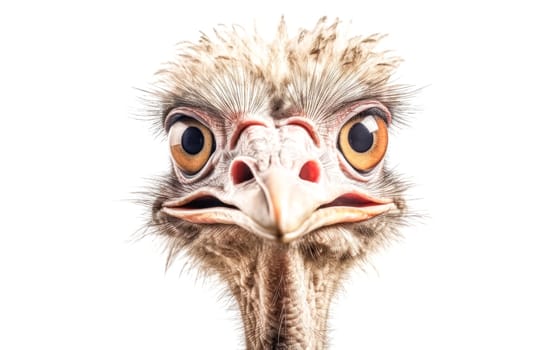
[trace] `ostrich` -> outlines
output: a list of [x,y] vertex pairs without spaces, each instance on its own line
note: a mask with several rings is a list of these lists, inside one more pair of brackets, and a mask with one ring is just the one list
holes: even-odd
[[154,86],[148,93],[148,107],[160,132],[168,136],[172,167],[168,175],[159,180],[151,193],[150,206],[152,213],[149,224],[153,231],[167,238],[170,262],[178,255],[187,255],[200,269],[217,275],[226,285],[239,307],[244,330],[246,348],[252,349],[322,349],[327,347],[327,322],[331,300],[349,270],[396,233],[407,212],[403,195],[407,185],[385,166],[385,159],[391,125],[402,120],[410,93],[407,86],[393,84],[390,77],[401,60],[375,48],[382,36],[349,36],[341,22],[322,18],[312,30],[300,30],[291,37],[282,19],[273,40],[265,41],[258,33],[250,34],[235,27],[218,28],[211,37],[203,33],[197,43],[180,43],[177,59],[165,65],[157,74]]

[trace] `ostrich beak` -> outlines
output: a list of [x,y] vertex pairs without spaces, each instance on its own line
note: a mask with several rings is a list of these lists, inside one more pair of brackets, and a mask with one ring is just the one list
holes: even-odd
[[331,184],[318,177],[301,177],[298,173],[282,167],[271,167],[262,173],[252,171],[253,178],[239,184],[231,191],[219,192],[209,189],[194,192],[182,198],[165,202],[162,210],[167,214],[193,223],[234,224],[264,238],[289,243],[314,230],[326,226],[342,223],[364,221],[396,207],[391,199],[370,197],[355,188]]

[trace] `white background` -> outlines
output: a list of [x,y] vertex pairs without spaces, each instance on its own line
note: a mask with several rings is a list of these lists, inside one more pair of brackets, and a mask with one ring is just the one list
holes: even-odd
[[557,349],[557,231],[555,223],[556,77],[555,10],[541,2],[448,4],[428,2],[369,1],[358,3],[346,0],[334,3],[290,1],[265,3],[186,1],[151,4],[113,3],[12,2],[0,5],[0,344],[2,349],[241,349],[241,326],[233,305],[214,281],[196,281],[196,272],[180,274],[179,265],[165,272],[162,242],[152,239],[133,242],[133,234],[141,225],[144,209],[128,201],[147,179],[168,169],[166,142],[151,135],[147,123],[133,119],[137,93],[132,87],[144,87],[161,62],[171,57],[176,41],[196,40],[199,30],[209,31],[216,23],[238,23],[250,28],[255,18],[261,30],[273,30],[283,13],[292,29],[311,27],[322,14],[352,21],[356,34],[391,33],[384,46],[407,59],[396,78],[401,82],[427,87],[415,101],[420,108],[410,127],[395,133],[389,161],[418,184],[411,195],[414,206],[427,211],[429,218],[404,230],[405,240],[392,245],[372,259],[373,266],[355,273],[332,307],[332,349]]

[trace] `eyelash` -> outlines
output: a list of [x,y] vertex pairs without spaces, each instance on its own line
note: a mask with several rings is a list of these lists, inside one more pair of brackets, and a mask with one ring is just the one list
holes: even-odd
[[382,109],[378,107],[373,107],[366,109],[351,117],[347,120],[357,117],[376,116],[381,118],[388,125],[389,125],[389,121],[387,116],[383,109]]

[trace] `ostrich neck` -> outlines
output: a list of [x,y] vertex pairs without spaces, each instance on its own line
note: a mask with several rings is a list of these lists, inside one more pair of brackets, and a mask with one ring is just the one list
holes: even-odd
[[326,347],[327,335],[327,322],[330,303],[340,279],[340,271],[332,269],[329,265],[321,266],[305,260],[299,250],[286,246],[273,246],[258,253],[255,259],[236,269],[231,275],[228,281],[239,306],[244,326],[247,349],[322,349]]

